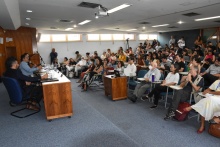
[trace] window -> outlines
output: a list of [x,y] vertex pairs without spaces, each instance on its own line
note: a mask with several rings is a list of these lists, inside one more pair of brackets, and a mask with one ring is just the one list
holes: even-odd
[[50,35],[52,36],[52,42],[62,42],[66,41],[66,35],[64,34],[58,34],[54,35]]
[[113,40],[124,40],[124,35],[122,34],[113,34]]
[[48,34],[41,34],[40,39],[39,43],[40,42],[50,42],[50,35]]
[[99,41],[99,34],[88,34],[87,36],[87,40],[90,41]]
[[67,36],[67,40],[70,41],[82,41],[81,34],[68,34]]
[[139,40],[144,40],[148,39],[148,34],[139,34]]
[[101,40],[104,41],[111,41],[112,39],[112,35],[110,34],[101,34],[100,37]]
[[149,35],[149,38],[147,39],[152,40],[156,39],[157,41],[157,35]]
[[135,40],[134,34],[125,34],[124,36],[124,40],[130,39],[128,40]]

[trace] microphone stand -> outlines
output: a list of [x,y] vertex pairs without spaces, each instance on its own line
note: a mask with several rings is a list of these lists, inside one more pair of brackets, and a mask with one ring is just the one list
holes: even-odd
[[41,64],[43,63],[44,66],[45,64],[45,63],[42,57],[39,55],[40,56]]

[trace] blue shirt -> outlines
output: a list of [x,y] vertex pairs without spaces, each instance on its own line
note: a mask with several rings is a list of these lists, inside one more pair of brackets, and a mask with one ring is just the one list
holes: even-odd
[[21,62],[19,67],[23,74],[24,75],[29,76],[33,74],[33,72],[38,70],[38,68],[34,67],[30,68],[27,62],[23,61]]

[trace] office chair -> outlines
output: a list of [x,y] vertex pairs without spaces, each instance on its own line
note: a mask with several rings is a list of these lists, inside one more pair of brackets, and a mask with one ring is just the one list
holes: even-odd
[[[28,114],[24,116],[15,115],[17,114],[15,113],[22,111],[26,109],[29,109],[27,108],[26,107],[27,101],[31,99],[29,95],[24,96],[21,88],[20,85],[17,80],[12,78],[6,77],[2,77],[2,82],[3,80],[4,86],[5,86],[9,96],[10,100],[9,102],[10,106],[14,107],[16,106],[25,105],[25,107],[21,109],[11,112],[11,115],[18,118],[24,118],[30,116],[39,112],[40,112],[40,108],[39,110],[32,113]],[[26,101],[26,103],[23,102]],[[40,106],[39,103],[38,105]]]

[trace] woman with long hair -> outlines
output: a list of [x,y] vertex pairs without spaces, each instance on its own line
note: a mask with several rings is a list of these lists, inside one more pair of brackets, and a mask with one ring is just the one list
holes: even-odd
[[96,58],[95,61],[96,64],[94,69],[84,76],[82,84],[83,91],[87,91],[87,88],[89,80],[91,80],[92,77],[96,74],[98,74],[102,72],[103,70],[103,64],[101,58]]

